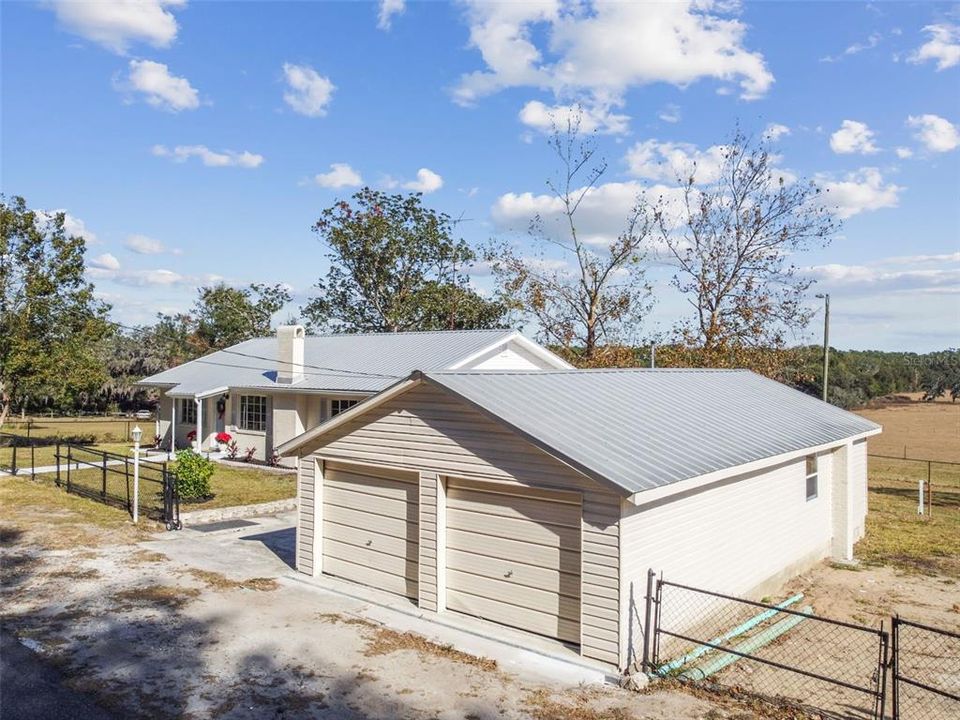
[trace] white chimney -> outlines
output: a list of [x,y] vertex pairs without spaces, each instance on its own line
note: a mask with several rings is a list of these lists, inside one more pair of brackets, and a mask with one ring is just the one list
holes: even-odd
[[305,330],[303,326],[297,325],[288,326],[279,326],[277,330],[278,352],[277,382],[281,384],[293,384],[304,379],[304,344]]

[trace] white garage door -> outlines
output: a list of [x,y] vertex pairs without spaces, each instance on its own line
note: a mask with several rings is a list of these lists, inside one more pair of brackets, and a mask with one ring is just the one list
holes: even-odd
[[323,572],[416,599],[418,592],[418,484],[415,474],[388,469],[338,463],[327,461],[324,466],[323,489]]
[[505,486],[495,484],[450,479],[447,490],[446,528],[447,608],[572,643],[580,643],[580,534],[581,508],[579,496],[573,493]]

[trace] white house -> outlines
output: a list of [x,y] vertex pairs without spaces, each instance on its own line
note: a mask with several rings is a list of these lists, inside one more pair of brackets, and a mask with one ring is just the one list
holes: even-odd
[[260,338],[247,341],[140,380],[139,385],[159,388],[162,392],[156,431],[166,447],[189,448],[188,434],[201,450],[212,449],[218,432],[229,432],[241,451],[253,447],[256,459],[265,460],[274,448],[396,382],[417,368],[448,369],[531,369],[571,367],[558,357],[514,330],[422,332],[307,336],[302,326],[281,326],[275,338]]
[[419,372],[279,447],[281,453],[299,458],[299,513],[296,560],[299,571],[309,575],[330,574],[406,597],[428,613],[453,612],[476,616],[576,647],[582,656],[620,669],[629,666],[639,654],[646,575],[651,568],[672,580],[735,594],[757,594],[824,558],[852,559],[853,543],[863,535],[866,510],[866,438],[881,431],[874,423],[747,371],[679,370]]

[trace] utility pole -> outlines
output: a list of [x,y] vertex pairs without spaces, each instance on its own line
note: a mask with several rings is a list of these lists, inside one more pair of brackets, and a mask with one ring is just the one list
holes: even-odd
[[825,303],[823,340],[823,375],[822,398],[824,402],[828,401],[829,356],[829,333],[830,311],[830,294],[817,294],[816,297],[824,299]]

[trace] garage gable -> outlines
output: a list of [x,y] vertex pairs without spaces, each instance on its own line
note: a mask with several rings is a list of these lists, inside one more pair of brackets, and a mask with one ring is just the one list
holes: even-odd
[[[579,517],[579,532],[571,532],[562,549],[566,552],[570,542],[578,543],[580,584],[578,591],[565,590],[561,600],[563,624],[557,638],[579,644],[583,655],[616,665],[619,659],[619,525],[621,496],[551,455],[441,387],[425,383],[412,383],[404,390],[354,415],[301,446],[301,531],[298,537],[298,555],[313,557],[312,510],[316,481],[313,468],[343,462],[417,472],[420,478],[420,567],[419,590],[422,607],[442,609],[446,606],[446,493],[450,489],[454,518],[466,501],[486,497],[480,492],[471,497],[463,488],[501,488],[517,494],[527,487],[533,495],[568,494],[579,499],[574,516],[567,510],[556,525],[569,526],[571,517]],[[450,609],[478,608],[481,617],[490,604],[467,602],[462,593],[466,589],[495,586],[494,582],[465,583],[461,573],[453,582]],[[514,504],[535,524],[545,504],[521,500]],[[458,545],[453,572],[464,563],[475,570],[482,562],[469,556],[469,549]],[[579,596],[579,621],[569,616]],[[564,584],[576,575],[563,566]],[[526,627],[537,629],[539,620],[531,615]],[[531,591],[524,602],[530,607],[538,595]]]

